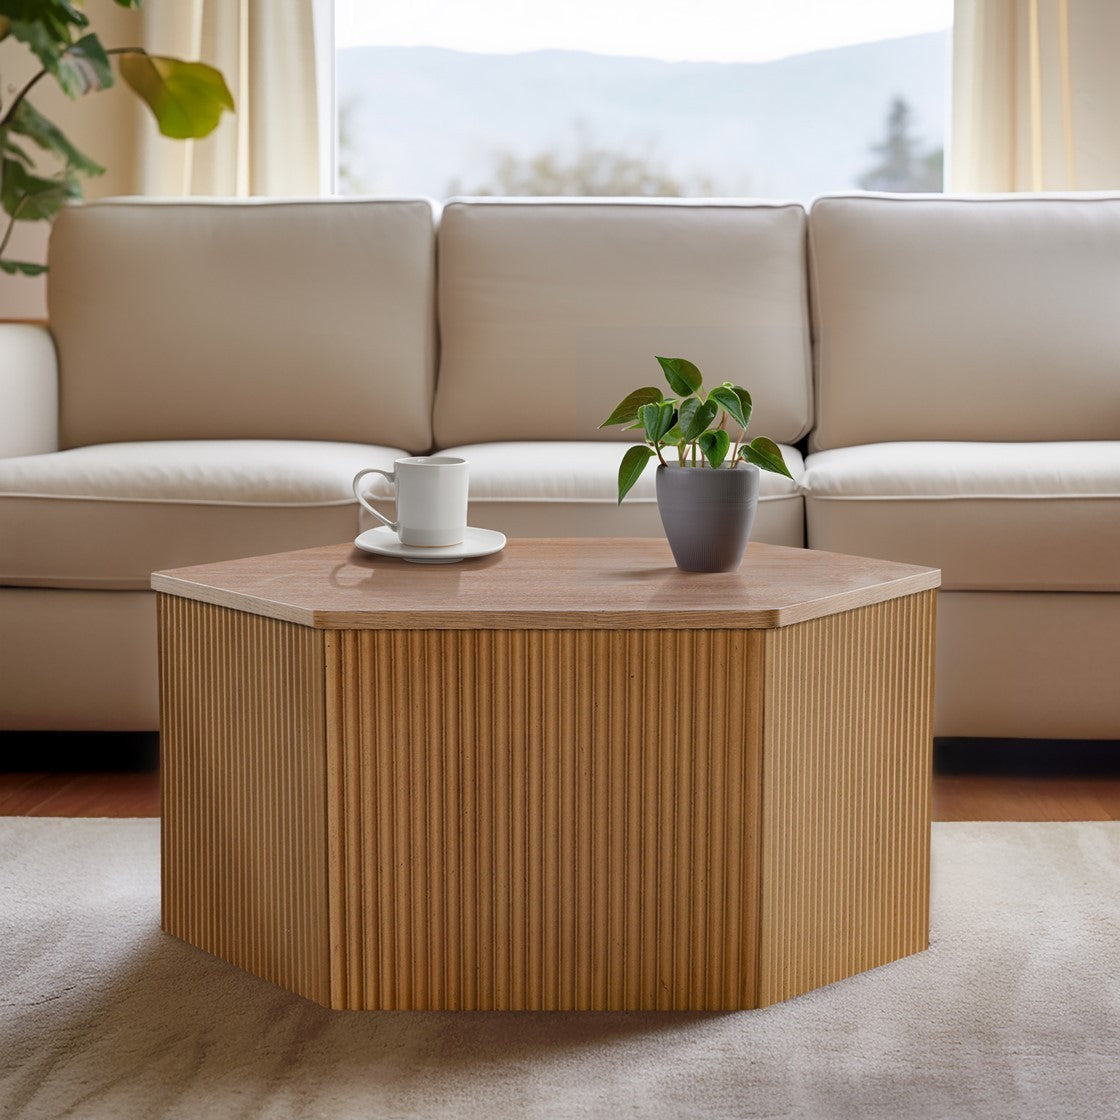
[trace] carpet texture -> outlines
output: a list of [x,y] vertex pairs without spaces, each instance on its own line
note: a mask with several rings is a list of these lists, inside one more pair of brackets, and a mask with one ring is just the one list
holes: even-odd
[[158,822],[0,818],[0,1117],[14,1118],[292,1118],[542,1118],[565,1117],[859,1118],[866,1120],[1101,1118],[1120,1116],[1120,823],[934,825],[932,950],[762,1011],[718,1014],[576,1014],[332,1013],[292,996],[161,933],[158,927]]

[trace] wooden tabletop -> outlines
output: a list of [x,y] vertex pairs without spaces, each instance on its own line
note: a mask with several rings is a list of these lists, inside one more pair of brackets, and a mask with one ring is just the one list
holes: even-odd
[[417,565],[367,554],[344,544],[153,573],[153,590],[323,629],[608,629],[775,628],[934,588],[940,585],[940,571],[901,563],[752,543],[738,571],[698,575],[677,570],[664,539],[515,539],[498,555],[451,565]]

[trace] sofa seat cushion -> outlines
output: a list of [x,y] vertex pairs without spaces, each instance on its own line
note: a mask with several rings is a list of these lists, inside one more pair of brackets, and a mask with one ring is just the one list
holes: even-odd
[[55,453],[0,460],[0,584],[65,588],[146,589],[154,570],[314,546],[353,538],[358,528],[357,505],[351,491],[352,476],[365,466],[389,467],[402,452],[396,448],[350,443],[279,441],[169,441],[94,445]]
[[809,547],[936,566],[943,572],[942,588],[964,590],[1120,591],[1120,441],[989,443],[939,441],[870,444],[809,454],[801,482],[806,494]]
[[[654,466],[649,466],[620,507],[617,502],[617,473],[625,448],[619,444],[589,441],[491,442],[453,447],[441,453],[465,457],[470,467],[470,524],[524,537],[605,536],[663,536],[656,504]],[[798,547],[804,546],[803,503],[796,484],[778,475],[762,472],[760,504],[752,539]],[[803,460],[797,449],[782,446],[783,455],[795,479],[802,472]],[[385,501],[391,492],[386,483],[374,476],[372,493]]]

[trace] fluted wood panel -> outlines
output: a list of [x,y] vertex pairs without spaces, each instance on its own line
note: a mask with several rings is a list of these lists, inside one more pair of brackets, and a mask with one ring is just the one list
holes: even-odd
[[933,592],[923,592],[772,630],[398,629],[318,630],[173,596],[160,596],[164,817],[164,929],[272,981],[339,1009],[732,1009],[765,1005],[926,947],[928,935],[929,786],[932,715]]
[[324,709],[322,633],[292,624],[166,595],[159,596],[162,787],[162,923],[165,930],[264,978],[323,1003],[329,1001]]
[[346,1008],[579,1009],[750,1007],[756,992],[759,702],[758,634],[739,631],[412,631],[334,631],[327,638],[328,734],[332,762],[329,786],[332,1005]]
[[934,593],[930,591],[768,632],[764,637],[765,693],[758,1005],[764,1006],[929,947],[929,857],[933,679]]

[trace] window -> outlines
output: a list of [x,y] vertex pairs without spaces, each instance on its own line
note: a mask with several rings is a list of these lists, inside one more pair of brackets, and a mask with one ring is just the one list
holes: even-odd
[[843,189],[941,190],[952,0],[851,0],[784,0],[782,4],[719,0],[569,0],[562,5],[513,0],[417,0],[405,6],[336,0],[338,133],[337,189],[342,193],[417,194],[440,198],[461,194],[756,196],[808,200],[816,194]]

